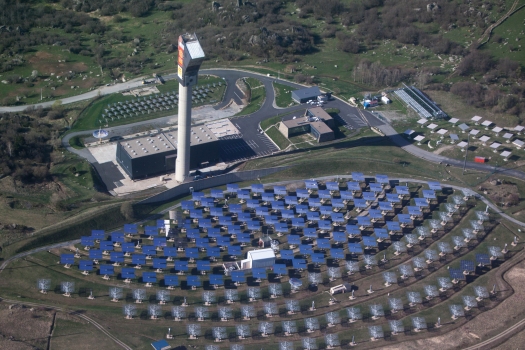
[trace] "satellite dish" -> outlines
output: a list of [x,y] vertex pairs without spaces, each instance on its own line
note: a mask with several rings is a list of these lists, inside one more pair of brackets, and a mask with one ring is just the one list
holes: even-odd
[[109,134],[107,130],[101,129],[100,129],[93,132],[93,137],[97,138],[98,139],[106,138]]

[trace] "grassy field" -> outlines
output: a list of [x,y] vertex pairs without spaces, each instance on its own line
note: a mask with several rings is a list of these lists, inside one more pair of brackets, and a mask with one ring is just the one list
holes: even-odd
[[381,173],[388,165],[388,173],[398,175],[412,175],[418,177],[440,179],[444,176],[444,167],[421,160],[412,156],[400,149],[392,145],[388,139],[380,136],[369,130],[363,132],[356,138],[345,139],[339,142],[312,147],[305,151],[297,151],[286,154],[247,162],[246,169],[260,168],[283,165],[291,165],[292,168],[274,176],[270,175],[269,181],[278,179],[282,180],[298,178],[313,178],[333,174],[349,174],[353,171],[361,171],[367,174]]
[[[79,135],[72,137],[69,142],[70,146],[71,146],[76,149],[81,149],[85,148],[84,144],[80,135]],[[91,136],[90,134],[86,134],[86,136]]]
[[[499,59],[505,57],[520,62],[525,62],[525,54],[521,47],[521,40],[523,37],[523,20],[525,17],[525,8],[522,8],[506,20],[499,26],[495,28],[488,43],[483,46],[482,49],[488,51]],[[499,43],[498,42],[496,38],[501,38]],[[525,2],[521,1],[522,5]]]
[[266,91],[264,86],[258,79],[252,78],[246,78],[245,81],[248,88],[250,92],[250,100],[247,106],[243,108],[240,112],[235,115],[240,116],[248,115],[255,112],[259,110],[263,103],[266,97]]
[[289,107],[295,104],[295,103],[291,97],[291,88],[288,86],[274,82],[273,85],[275,93],[275,102],[278,107],[284,108]]
[[289,140],[279,131],[277,127],[273,126],[266,130],[266,132],[267,136],[274,141],[281,150],[283,150],[287,148],[290,144]]
[[[131,285],[122,284],[116,277],[106,281],[96,274],[82,276],[75,266],[67,270],[57,262],[61,253],[68,252],[71,247],[41,252],[14,262],[3,271],[1,280],[2,296],[27,301],[58,305],[71,310],[80,309],[88,316],[93,318],[121,340],[135,349],[146,349],[153,340],[164,338],[169,326],[175,338],[170,344],[186,342],[187,336],[186,323],[199,323],[203,329],[202,336],[191,343],[198,347],[213,342],[211,327],[227,327],[227,332],[232,334],[223,344],[242,344],[253,350],[265,343],[265,347],[276,349],[282,335],[281,321],[295,320],[300,333],[284,339],[298,343],[305,332],[305,317],[316,317],[324,330],[308,334],[322,347],[327,329],[324,315],[330,311],[336,311],[342,317],[343,323],[332,328],[329,333],[337,333],[343,344],[347,344],[353,335],[362,348],[368,348],[382,344],[365,342],[369,338],[368,325],[381,325],[386,331],[389,325],[384,317],[372,321],[368,309],[371,304],[380,304],[384,306],[388,319],[400,319],[408,329],[411,324],[411,317],[417,316],[424,317],[430,325],[440,316],[444,326],[431,334],[443,334],[467,322],[464,317],[455,322],[448,322],[450,315],[448,306],[452,304],[463,304],[462,296],[473,294],[472,288],[477,285],[490,287],[494,281],[498,268],[488,269],[468,284],[462,283],[443,294],[443,298],[438,298],[401,311],[393,316],[388,305],[388,297],[398,297],[407,305],[406,291],[422,292],[425,284],[436,284],[437,277],[448,276],[448,267],[458,268],[460,259],[473,259],[476,253],[486,251],[488,245],[493,245],[496,237],[499,243],[512,241],[513,234],[494,221],[486,223],[488,235],[482,239],[472,241],[469,249],[462,249],[459,254],[450,254],[444,259],[434,262],[432,268],[391,287],[383,287],[383,271],[397,272],[400,265],[417,256],[424,256],[423,248],[436,249],[437,241],[450,242],[453,235],[461,235],[461,229],[469,226],[469,221],[476,218],[475,211],[485,208],[481,203],[470,202],[473,206],[460,210],[453,216],[446,232],[441,230],[432,240],[414,247],[409,254],[395,256],[392,247],[385,250],[388,263],[370,270],[362,270],[352,276],[345,277],[345,281],[358,287],[356,294],[358,301],[349,301],[344,294],[336,296],[338,303],[329,307],[327,289],[341,281],[323,282],[314,289],[303,288],[298,294],[290,294],[286,275],[281,282],[286,296],[268,300],[267,281],[262,282],[263,300],[250,304],[246,298],[246,285],[238,287],[241,301],[230,306],[238,316],[241,305],[254,305],[257,311],[262,309],[262,302],[276,302],[280,313],[268,320],[275,323],[277,335],[266,339],[256,336],[244,341],[236,340],[235,328],[240,322],[248,325],[256,335],[259,322],[265,319],[263,315],[247,321],[237,317],[227,322],[218,322],[217,309],[225,305],[222,290],[215,291],[220,303],[209,306],[212,318],[200,323],[194,319],[195,307],[202,306],[202,290],[193,291],[177,288],[172,291],[167,305],[161,306],[162,314],[156,321],[148,318],[147,309],[149,305],[156,304],[155,293],[161,286],[156,284],[146,291],[147,297],[143,304],[137,304],[138,315],[132,320],[123,320],[122,308],[125,303],[133,304],[132,289],[142,286],[134,281]],[[77,320],[61,316],[56,319],[56,348],[61,349],[70,346],[75,336],[80,326]],[[186,310],[188,319],[176,324],[170,316],[171,307],[181,303],[184,296],[190,305]],[[481,308],[470,311],[471,316],[482,315],[481,310],[490,310],[511,293],[501,292],[498,298],[484,301]],[[348,324],[345,307],[360,306],[364,320]],[[62,297],[59,287],[61,281],[75,281],[75,291],[71,298]],[[93,333],[93,344],[106,348],[114,348],[105,337],[96,337],[97,331],[89,327],[83,337]],[[51,278],[51,290],[45,295],[38,293],[35,284],[37,278]],[[119,303],[111,302],[107,291],[113,286],[123,287],[124,297]],[[407,332],[389,340],[394,341],[412,340],[430,336],[427,332],[416,333]],[[296,299],[303,311],[292,315],[286,315],[285,300]],[[420,184],[410,184],[410,192],[420,192],[422,188]],[[375,293],[369,296],[364,289],[373,284]],[[444,202],[434,207],[434,214],[444,209]],[[313,301],[318,309],[314,312],[306,311]],[[509,257],[522,248],[510,247]],[[96,300],[86,299],[91,290]],[[306,273],[302,274],[303,282],[307,284]],[[79,254],[86,256],[87,252],[81,249]],[[326,272],[326,266],[322,266],[320,270]]]
[[[113,94],[95,100],[84,110],[73,125],[70,131],[79,131],[96,129],[101,126],[104,127],[121,125],[173,115],[177,113],[177,105],[167,110],[161,110],[154,112],[125,117],[115,117],[114,120],[103,120],[102,115],[107,113],[103,111],[119,102],[133,101],[138,99],[132,96],[125,96],[121,94]],[[208,84],[214,84],[221,83],[221,86],[217,86],[216,88],[210,87],[212,91],[205,100],[201,101],[197,100],[193,101],[193,107],[216,103],[222,100],[226,86],[223,80],[216,77],[204,76],[199,79],[199,87],[207,88]],[[158,85],[157,87],[161,94],[169,92],[175,94],[178,92],[178,83],[175,79],[163,85]],[[149,95],[144,98],[156,97],[154,95]]]
[[276,125],[281,121],[282,117],[282,116],[279,115],[277,116],[266,119],[261,122],[261,128],[264,130],[268,129],[271,126]]

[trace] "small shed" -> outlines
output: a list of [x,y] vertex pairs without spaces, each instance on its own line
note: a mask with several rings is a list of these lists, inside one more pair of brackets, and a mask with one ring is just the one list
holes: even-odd
[[253,250],[247,253],[247,259],[251,264],[251,268],[271,268],[275,263],[275,254],[273,249],[269,248]]
[[364,108],[377,107],[378,105],[378,100],[374,99],[365,99],[363,103]]
[[387,96],[383,95],[381,98],[382,103],[387,104],[391,103],[391,101]]

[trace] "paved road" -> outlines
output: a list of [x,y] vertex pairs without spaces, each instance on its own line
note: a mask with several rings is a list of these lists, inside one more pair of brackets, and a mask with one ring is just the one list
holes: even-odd
[[[401,135],[397,133],[391,125],[384,124],[377,127],[398,146],[407,152],[422,159],[435,163],[449,164],[456,167],[464,167],[464,161],[449,158],[426,151],[412,144]],[[484,172],[492,172],[499,173],[520,179],[525,181],[525,173],[521,171],[472,162],[466,162],[466,169],[472,169]]]
[[[232,151],[236,147],[247,152],[241,152],[241,159],[248,158],[249,154],[259,156],[275,152],[278,148],[257,138],[257,127],[261,121],[270,117],[306,108],[308,105],[297,105],[289,108],[281,109],[274,107],[275,96],[272,83],[275,81],[293,88],[302,88],[302,85],[247,71],[230,69],[205,69],[200,73],[220,76],[228,83],[223,102],[216,107],[220,108],[228,103],[233,99],[240,103],[240,92],[235,83],[238,79],[245,77],[253,77],[258,79],[264,84],[266,91],[266,98],[261,108],[253,114],[238,119],[237,123],[240,127],[243,134],[242,141],[231,148]],[[377,118],[371,113],[352,107],[345,102],[336,98],[325,105],[325,108],[336,108],[340,110],[339,117],[350,126],[359,127],[367,125],[378,127],[397,145],[413,155],[431,162],[440,163],[447,163],[453,166],[462,167],[464,162],[431,153],[413,145],[400,135],[389,125]],[[467,168],[485,172],[497,172],[520,179],[525,180],[525,173],[520,171],[471,162],[467,162]],[[123,91],[133,87],[141,86],[141,77],[128,82],[99,88],[101,95]],[[61,142],[67,150],[87,159],[91,162],[95,161],[87,150],[76,150],[69,146],[69,139],[74,136],[88,134],[95,130],[81,132],[69,133]],[[92,98],[96,96],[98,92],[92,92],[61,100],[64,104]],[[128,128],[144,124],[151,123],[151,120],[107,129],[111,132],[115,129]],[[0,107],[0,111],[22,111],[28,106],[18,106],[16,107]],[[166,80],[175,79],[176,74],[171,74],[162,77]],[[233,152],[229,159],[236,160]],[[44,103],[50,106],[53,101]]]

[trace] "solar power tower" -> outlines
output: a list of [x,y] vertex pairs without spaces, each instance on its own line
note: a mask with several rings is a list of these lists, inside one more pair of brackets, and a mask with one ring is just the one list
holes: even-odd
[[176,161],[175,178],[181,184],[189,174],[190,160],[190,144],[191,112],[192,102],[191,98],[192,94],[192,86],[197,85],[198,76],[198,72],[205,56],[196,34],[184,34],[179,36],[178,47],[178,69],[179,91],[178,124],[177,157]]

